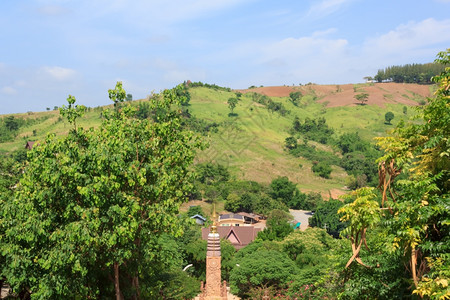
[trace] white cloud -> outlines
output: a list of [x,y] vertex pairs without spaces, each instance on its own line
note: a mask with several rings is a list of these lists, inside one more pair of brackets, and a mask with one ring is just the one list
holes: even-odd
[[52,78],[58,81],[63,81],[68,80],[73,78],[76,73],[75,70],[70,69],[57,66],[51,67],[47,66],[41,68],[42,72],[48,75]]
[[433,48],[440,44],[450,44],[450,19],[439,21],[431,18],[418,22],[410,22],[406,24],[403,24],[383,35],[373,38],[368,39],[364,46],[364,51],[372,56],[382,56],[386,57],[391,56],[394,58],[412,54],[421,52],[425,49]]
[[45,5],[40,7],[36,10],[40,13],[44,15],[55,16],[65,14],[69,12],[69,9],[65,8],[66,7],[55,5]]
[[1,91],[4,94],[10,95],[14,95],[17,94],[17,90],[12,87],[8,86],[6,86],[2,88]]
[[347,40],[343,39],[327,39],[320,37],[315,37],[314,35],[309,37],[293,38],[288,38],[272,44],[271,45],[267,45],[263,51],[263,60],[271,60],[278,59],[286,61],[290,64],[294,64],[299,61],[321,59],[326,61],[329,56],[334,57],[343,53],[345,50],[348,44]]
[[323,0],[311,6],[310,10],[308,11],[308,15],[316,16],[319,17],[323,17],[333,13],[337,11],[344,5],[350,2],[355,1],[353,0]]
[[329,29],[321,31],[317,31],[313,32],[312,36],[315,37],[319,37],[326,36],[333,33],[337,32],[337,29],[335,28],[329,28]]
[[196,19],[205,16],[209,16],[215,12],[220,12],[224,10],[250,1],[251,2],[256,0],[195,0],[191,1],[179,0],[154,0],[150,1],[144,0],[134,0],[132,6],[128,0],[99,0],[95,1],[82,1],[82,11],[88,11],[93,13],[87,18],[94,19],[100,16],[106,16],[112,14],[120,14],[122,17],[122,21],[153,30],[157,27],[162,28],[165,26],[188,20]]

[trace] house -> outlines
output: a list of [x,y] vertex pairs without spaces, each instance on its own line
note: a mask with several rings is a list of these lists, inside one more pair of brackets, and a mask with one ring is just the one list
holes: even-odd
[[224,214],[220,215],[218,219],[219,227],[224,226],[244,226],[245,222],[244,216],[238,214],[234,214],[230,213],[232,214]]
[[[229,240],[236,250],[238,250],[244,247],[250,243],[256,238],[258,233],[262,229],[251,226],[237,226],[239,227],[231,226],[218,226],[217,229],[220,238]],[[210,232],[210,228],[202,228],[202,239],[207,241],[209,232]]]
[[196,224],[201,225],[202,225],[206,222],[206,218],[205,218],[202,216],[198,214],[195,215],[190,217],[190,218],[195,220],[196,222]]
[[254,224],[260,222],[260,220],[262,220],[265,218],[261,215],[255,214],[253,213],[239,212],[236,214],[243,216],[244,218],[244,223],[247,224]]
[[26,146],[25,144],[25,149],[30,150],[32,149],[34,144],[35,144],[35,141],[27,141]]

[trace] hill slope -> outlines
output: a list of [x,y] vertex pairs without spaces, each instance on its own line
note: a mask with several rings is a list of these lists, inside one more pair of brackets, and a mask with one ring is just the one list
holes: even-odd
[[[387,111],[392,111],[395,117],[392,123],[395,124],[402,119],[409,117],[413,110],[408,108],[406,116],[403,112],[405,106],[414,106],[431,94],[431,86],[408,84],[382,83],[378,84],[320,85],[269,87],[262,87],[245,90],[240,90],[243,94],[234,111],[234,115],[230,116],[227,101],[230,97],[236,97],[235,91],[226,91],[203,87],[190,88],[191,100],[188,108],[190,113],[200,119],[219,124],[217,132],[211,133],[209,138],[210,148],[197,154],[197,162],[213,161],[228,166],[233,175],[237,178],[267,183],[278,176],[288,176],[291,181],[295,182],[302,191],[318,191],[325,195],[331,194],[336,196],[345,192],[344,187],[347,174],[341,167],[332,166],[331,179],[322,179],[311,172],[312,161],[290,155],[284,148],[284,141],[290,135],[289,130],[295,117],[301,119],[323,117],[334,130],[336,136],[351,132],[358,132],[363,139],[370,140],[376,136],[384,135],[393,126],[384,124],[384,116]],[[35,124],[20,128],[18,136],[13,141],[0,144],[0,153],[9,152],[24,147],[26,141],[43,139],[49,131],[59,135],[66,134],[70,126],[62,119],[57,111],[44,112],[13,115],[17,118],[39,119]],[[283,115],[275,111],[268,110],[266,106],[254,101],[253,93],[263,94],[271,97],[273,101],[281,104],[289,112]],[[100,115],[103,107],[91,108],[78,124],[85,127],[97,126],[101,122]],[[364,92],[369,94],[367,105],[358,105],[353,95]],[[289,94],[293,91],[299,91],[304,95],[296,107],[289,99]],[[310,141],[309,144],[324,151],[335,152],[332,147]]]

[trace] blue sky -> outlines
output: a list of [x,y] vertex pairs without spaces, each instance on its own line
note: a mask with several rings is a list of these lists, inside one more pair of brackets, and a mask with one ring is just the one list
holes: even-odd
[[75,95],[78,103],[93,107],[110,103],[106,91],[115,86],[116,81],[122,81],[127,92],[133,94],[133,99],[144,98],[152,92],[172,87],[185,80],[198,81],[234,88],[246,88],[252,85],[261,86],[307,83],[330,84],[358,83],[363,81],[363,76],[374,76],[378,69],[391,65],[432,62],[438,52],[450,47],[450,0],[380,0],[376,1],[358,0],[279,0],[80,0],[1,0],[0,5],[0,114],[43,110],[64,104],[68,95]]

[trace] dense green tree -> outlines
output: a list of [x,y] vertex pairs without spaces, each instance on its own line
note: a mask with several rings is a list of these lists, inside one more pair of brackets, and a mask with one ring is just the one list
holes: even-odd
[[336,252],[342,248],[341,240],[333,239],[324,229],[318,228],[308,228],[304,231],[296,230],[281,241],[282,249],[296,265],[298,270],[289,286],[289,290],[286,294],[291,294],[293,298],[302,296],[298,292],[303,292],[315,284],[322,281],[324,276],[328,274],[330,267],[338,262],[338,257]]
[[150,109],[150,104],[146,102],[140,102],[137,107],[136,113],[135,113],[137,118],[142,119],[146,119],[150,117],[152,113]]
[[285,139],[285,147],[289,150],[295,149],[297,146],[297,139],[294,137],[290,136]]
[[238,102],[239,101],[235,98],[229,98],[227,102],[229,108],[231,112],[231,114],[234,114],[234,109],[236,106]]
[[269,194],[273,199],[278,200],[282,202],[290,208],[299,209],[303,209],[306,198],[306,195],[300,192],[297,188],[295,184],[290,181],[285,175],[284,177],[280,177],[276,178],[271,182],[270,187]]
[[327,232],[335,237],[338,237],[340,232],[346,227],[346,224],[340,221],[339,215],[337,213],[339,208],[345,204],[338,200],[329,200],[324,202],[318,206],[313,216],[309,220],[309,224],[313,227],[318,227],[326,229]]
[[256,251],[247,254],[239,260],[235,260],[238,264],[231,270],[230,277],[231,292],[239,296],[244,299],[253,298],[253,292],[258,288],[266,288],[271,287],[275,289],[286,287],[288,283],[296,272],[295,264],[289,258],[286,254],[275,250],[269,250],[261,248]]
[[177,87],[179,87],[176,92],[176,96],[180,99],[181,99],[180,103],[184,106],[188,106],[190,102],[191,98],[188,87],[186,84],[181,84]]
[[291,92],[289,95],[289,99],[295,106],[299,106],[298,105],[300,101],[302,96],[303,96],[301,92],[299,91],[294,91],[296,92]]
[[275,209],[283,210],[284,211],[288,211],[288,207],[282,202],[272,198],[265,194],[263,194],[258,197],[257,196],[257,200],[253,205],[253,211],[258,214],[262,214],[263,216],[267,216]]
[[388,111],[385,115],[385,121],[387,124],[391,124],[392,119],[394,119],[394,115],[393,113],[389,111],[389,113]]
[[190,206],[187,213],[188,216],[191,217],[195,215],[200,215],[204,217],[206,217],[206,215],[203,210],[201,206],[199,205],[195,205],[197,206]]
[[7,118],[6,116],[4,123],[6,128],[10,131],[17,131],[19,128],[19,123],[15,117],[13,116],[8,116]]
[[271,241],[278,240],[282,240],[293,231],[293,228],[289,222],[293,219],[291,215],[287,212],[281,210],[275,209],[269,213],[266,223],[266,228],[262,231],[258,233],[258,240],[267,240]]
[[321,161],[317,163],[313,163],[311,170],[316,174],[323,178],[328,179],[330,178],[330,174],[331,174],[332,170],[331,166],[328,163]]
[[[187,193],[191,188],[189,167],[194,157],[194,149],[200,145],[193,137],[192,133],[181,131],[178,112],[170,112],[180,101],[177,96],[178,88],[164,91],[159,100],[150,102],[154,109],[162,108],[168,111],[158,122],[135,119],[131,107],[119,105],[125,100],[125,93],[118,83],[115,90],[108,91],[115,104],[115,111],[104,113],[104,120],[99,128],[86,130],[75,126],[67,136],[59,138],[51,134],[29,153],[28,164],[12,200],[3,206],[3,224],[8,224],[0,246],[7,262],[2,265],[4,274],[15,291],[26,289],[30,290],[34,299],[100,298],[153,298],[150,280],[156,256],[164,254],[158,251],[158,237],[164,232],[175,235],[181,234],[176,214]],[[74,125],[79,112],[69,96],[69,107],[61,110]]]
[[197,164],[195,168],[196,168],[197,180],[202,183],[209,185],[221,182],[227,182],[230,178],[230,174],[227,168],[220,164],[214,164],[207,162],[209,163]]
[[371,186],[376,186],[378,183],[378,175],[377,168],[374,162],[381,154],[379,150],[373,145],[368,142],[361,139],[358,133],[346,133],[341,135],[337,141],[337,146],[343,151],[343,156],[340,162],[340,166],[344,168],[350,176],[350,179],[347,186],[353,189],[365,186],[367,184]]
[[307,210],[315,211],[317,207],[321,205],[323,203],[323,199],[321,194],[318,192],[311,192],[306,195],[306,197],[305,202],[302,208],[302,209]]
[[[445,66],[445,70],[433,79],[438,85],[438,89],[435,93],[435,97],[428,99],[428,104],[418,111],[417,119],[422,121],[405,124],[401,123],[394,131],[392,136],[379,139],[379,144],[386,153],[380,160],[380,170],[382,190],[382,206],[389,208],[390,214],[385,217],[389,219],[387,242],[391,245],[393,252],[397,251],[404,253],[415,290],[419,295],[437,299],[449,294],[450,263],[448,257],[450,241],[450,227],[448,222],[449,216],[448,204],[450,197],[449,192],[450,162],[448,158],[450,151],[450,144],[448,143],[450,116],[450,49],[439,53],[436,62]],[[406,173],[407,179],[397,183],[402,188],[397,190],[397,194],[389,192],[389,188],[394,182],[396,176],[401,171]]]
[[305,139],[312,140],[319,142],[323,144],[327,144],[331,139],[332,135],[334,134],[334,130],[327,125],[326,118],[320,117],[316,119],[306,118],[303,124],[297,116],[293,121],[293,125],[290,131],[293,135],[297,133],[301,133]]
[[339,137],[337,141],[337,145],[341,150],[344,154],[351,152],[358,151],[364,152],[368,149],[370,145],[369,143],[362,140],[357,132],[353,133],[345,133]]
[[379,82],[386,81],[391,81],[399,83],[403,82],[406,83],[432,84],[433,82],[432,78],[445,70],[442,64],[434,62],[436,63],[416,64],[408,64],[400,66],[391,66],[384,69],[379,69],[375,77],[373,78]]

